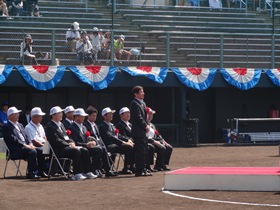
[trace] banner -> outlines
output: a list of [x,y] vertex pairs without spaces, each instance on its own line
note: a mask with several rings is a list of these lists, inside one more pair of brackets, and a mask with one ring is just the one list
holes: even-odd
[[27,83],[39,90],[48,90],[54,88],[61,80],[64,74],[66,67],[64,66],[48,66],[44,65],[36,66],[22,66],[18,65],[20,66],[16,66],[19,72]]
[[107,88],[109,84],[113,81],[116,75],[118,69],[117,67],[99,66],[69,66],[68,68],[83,82],[92,86],[94,90],[98,90]]
[[158,83],[163,83],[167,75],[168,69],[169,68],[160,67],[142,66],[138,66],[134,67],[120,67],[121,69],[122,70],[126,72],[132,76],[144,76]]
[[4,83],[10,74],[13,68],[13,65],[0,65],[0,84]]
[[180,82],[188,87],[201,91],[206,89],[209,88],[213,81],[215,77],[216,73],[216,69],[209,68],[211,69],[205,68],[171,68],[172,70],[180,81]]
[[268,70],[264,70],[266,74],[270,79],[274,85],[279,86],[280,86],[280,69],[266,69]]
[[231,68],[233,69],[220,69],[220,71],[225,80],[230,84],[242,90],[247,90],[256,86],[260,79],[261,73],[262,70],[258,69],[237,68]]

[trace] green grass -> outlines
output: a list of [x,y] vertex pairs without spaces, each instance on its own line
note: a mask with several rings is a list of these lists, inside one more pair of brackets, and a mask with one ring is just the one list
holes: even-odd
[[0,159],[4,159],[6,155],[5,153],[0,153]]

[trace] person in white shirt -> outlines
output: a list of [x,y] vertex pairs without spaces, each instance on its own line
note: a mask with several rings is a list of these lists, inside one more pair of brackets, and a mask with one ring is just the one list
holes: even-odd
[[97,61],[97,56],[98,54],[101,50],[101,37],[99,33],[99,29],[96,27],[94,27],[93,30],[92,35],[91,33],[90,37],[92,44],[92,49],[94,60]]
[[82,31],[81,34],[81,38],[76,42],[76,46],[77,58],[81,63],[81,65],[90,64],[90,65],[94,64],[93,53],[93,48],[86,31]]
[[76,43],[80,38],[79,28],[79,24],[78,22],[74,22],[74,23],[70,25],[72,26],[66,31],[66,44],[69,51],[74,52],[76,51]]

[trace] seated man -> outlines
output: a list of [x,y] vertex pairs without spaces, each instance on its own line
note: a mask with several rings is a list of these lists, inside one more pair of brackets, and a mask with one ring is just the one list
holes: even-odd
[[84,121],[84,125],[90,133],[90,136],[94,137],[96,141],[96,144],[102,148],[102,169],[103,167],[106,173],[105,176],[108,177],[113,176],[117,176],[118,174],[113,172],[111,169],[113,164],[113,161],[109,155],[106,147],[100,135],[99,129],[95,123],[97,117],[98,111],[93,107],[89,107],[86,111],[86,112],[88,115],[87,119],[88,120]]
[[86,64],[92,65],[94,64],[94,60],[92,50],[93,48],[86,31],[82,31],[81,34],[81,38],[76,42],[76,46],[77,58],[81,63],[81,65],[88,65]]
[[[118,39],[114,41],[114,49],[117,59],[119,60],[123,59],[122,58],[123,53],[126,57],[125,58],[125,60],[129,60],[131,55],[130,51],[124,50],[124,43],[125,37],[124,35],[120,35]],[[120,63],[122,63],[121,61]]]
[[78,22],[74,22],[74,23],[70,25],[72,26],[66,31],[66,42],[67,48],[68,48],[70,52],[75,52],[76,50],[76,43],[80,38],[79,28],[79,24]]
[[[147,116],[147,120],[150,126],[154,131],[154,136],[151,138],[149,138],[149,143],[151,143],[154,147],[157,154],[156,165],[155,163],[154,169],[158,171],[162,171],[171,170],[165,165],[169,165],[169,163],[172,151],[173,151],[173,147],[165,141],[156,129],[155,125],[152,123],[151,122],[153,118],[153,114],[157,113],[149,107],[146,107]],[[152,164],[154,163],[149,163]]]
[[[57,157],[65,157],[73,159],[73,170],[74,176],[71,178],[74,180],[83,180],[87,178],[93,179],[98,177],[91,172],[90,167],[90,156],[88,150],[84,148],[77,147],[72,139],[69,138],[63,125],[61,122],[63,114],[62,115],[63,110],[59,106],[55,106],[50,109],[51,120],[48,124],[46,130],[46,134],[47,138],[53,149]],[[85,177],[84,174],[82,174],[85,173]]]
[[32,143],[28,138],[22,124],[18,123],[19,114],[22,110],[19,110],[15,107],[10,107],[7,112],[8,118],[9,120],[7,124],[5,124],[3,128],[4,140],[6,144],[10,151],[11,158],[26,159],[27,161],[27,173],[26,177],[29,179],[33,179],[40,178],[40,175],[45,175],[43,172],[45,168],[44,161],[44,157],[40,148],[35,147]]
[[69,129],[73,122],[74,116],[73,117],[74,110],[75,110],[73,106],[67,106],[64,110],[65,115],[65,119],[62,122],[62,123],[67,131],[68,128]]
[[[87,114],[86,114],[82,108],[79,108],[74,111],[73,116],[74,114],[74,121],[70,127],[71,133],[71,138],[75,141],[76,145],[81,146],[87,149],[88,150],[91,157],[92,163],[91,163],[93,171],[97,176],[102,177],[102,173],[100,173],[102,156],[103,156],[103,150],[101,146],[97,145],[96,140],[94,137],[90,136],[90,134],[86,127],[83,125],[85,117],[89,115]],[[110,169],[108,166],[106,169],[106,177],[110,176]]]
[[[41,126],[42,116],[46,115],[40,110],[42,109],[38,107],[34,107],[31,111],[31,121],[26,125],[25,130],[26,133],[29,141],[33,142],[32,143],[40,152],[41,154],[43,151],[43,147],[46,140],[46,137],[44,129],[42,125]],[[46,167],[43,167],[40,174],[41,177],[47,177],[46,173],[45,175]],[[45,162],[45,158],[42,158],[41,162],[43,163],[43,166],[46,166]]]
[[129,168],[133,166],[134,161],[133,160],[133,149],[134,143],[126,137],[122,136],[119,132],[111,122],[113,118],[113,114],[116,110],[112,110],[108,107],[107,107],[102,110],[102,112],[103,122],[99,125],[100,135],[106,146],[108,151],[112,153],[118,153],[125,154],[124,167],[122,171],[123,174],[132,174],[132,172]]

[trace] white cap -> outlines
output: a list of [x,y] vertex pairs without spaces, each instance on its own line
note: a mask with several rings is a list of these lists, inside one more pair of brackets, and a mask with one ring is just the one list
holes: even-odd
[[116,110],[111,110],[111,108],[107,107],[103,109],[101,114],[102,114],[103,117],[105,114],[112,112],[110,113],[115,113]]
[[130,112],[129,108],[125,107],[123,107],[123,108],[119,110],[119,114],[121,115],[121,114],[126,112]]
[[120,37],[124,42],[125,36],[124,35],[120,35]]
[[71,112],[75,110],[73,106],[67,106],[64,110],[64,112],[65,114],[69,112]]
[[56,114],[57,113],[65,111],[58,106],[54,106],[56,107],[52,107],[50,111],[50,115]]
[[77,22],[75,22],[72,24],[75,30],[79,30],[80,28],[79,27],[79,23]]
[[98,29],[99,28],[95,27],[94,26],[93,31],[98,31]]
[[31,112],[31,116],[37,115],[42,116],[43,116],[47,113],[42,112],[42,111],[40,107],[35,107],[31,110],[30,114]]
[[153,110],[149,107],[146,107],[146,109],[147,113],[151,113],[150,112],[153,114],[155,114],[157,112]]
[[9,115],[21,112],[23,110],[19,110],[15,107],[10,107],[7,111],[7,116],[9,116]]
[[88,114],[86,114],[83,108],[79,108],[75,109],[75,110],[73,114],[74,115],[88,116]]

